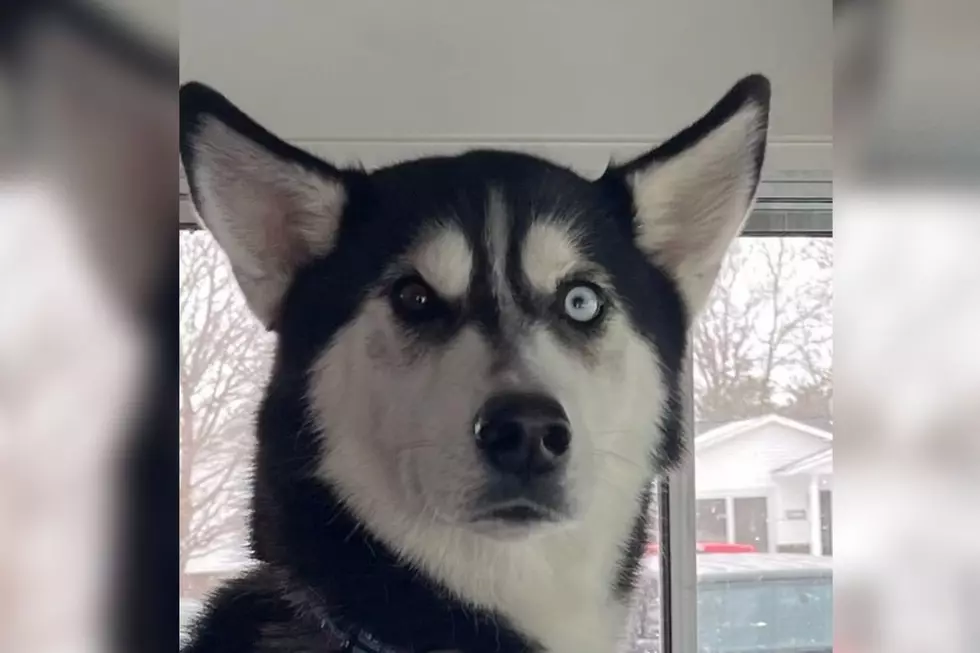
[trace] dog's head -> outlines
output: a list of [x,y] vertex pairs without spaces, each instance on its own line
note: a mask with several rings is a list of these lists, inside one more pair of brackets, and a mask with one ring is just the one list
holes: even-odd
[[756,190],[765,143],[769,98],[768,81],[756,75],[742,80],[703,118],[661,146],[592,180],[533,156],[481,150],[447,158],[423,158],[369,172],[338,168],[273,137],[212,90],[192,83],[181,90],[181,152],[198,214],[226,253],[251,310],[280,339],[277,372],[302,381],[307,416],[319,436],[318,474],[355,510],[374,519],[411,519],[501,537],[532,532],[545,523],[573,523],[605,505],[633,503],[654,472],[680,455],[677,440],[665,441],[663,424],[676,407],[686,331],[708,295],[728,245],[738,233]]

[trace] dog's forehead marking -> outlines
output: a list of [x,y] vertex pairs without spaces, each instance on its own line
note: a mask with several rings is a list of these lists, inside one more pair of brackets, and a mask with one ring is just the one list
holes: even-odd
[[441,225],[428,231],[409,255],[409,259],[417,271],[423,278],[438,294],[447,299],[458,299],[466,293],[470,285],[473,271],[473,251],[466,237],[457,227],[449,225]]
[[509,215],[503,198],[499,189],[489,189],[486,211],[486,238],[487,256],[490,267],[490,285],[497,300],[502,307],[513,300],[506,273],[506,264],[509,247],[510,230]]
[[560,281],[582,265],[583,257],[577,242],[578,238],[570,227],[550,220],[537,220],[530,225],[521,248],[521,265],[528,282],[536,291],[546,294],[554,293]]
[[502,192],[498,189],[493,188],[489,190],[486,212],[486,243],[490,278],[489,283],[499,314],[499,329],[504,336],[503,341],[513,338],[521,329],[523,317],[515,296],[512,281],[508,276],[508,259],[511,249],[512,228],[513,220]]
[[489,331],[494,350],[494,357],[491,373],[501,384],[508,380],[514,384],[523,373],[516,356],[515,343],[525,327],[526,319],[519,306],[512,283],[508,275],[511,246],[513,218],[501,190],[497,188],[489,188],[485,210],[484,241],[486,264],[482,271],[487,277],[485,281],[490,295],[480,300],[494,303],[486,314],[492,316]]

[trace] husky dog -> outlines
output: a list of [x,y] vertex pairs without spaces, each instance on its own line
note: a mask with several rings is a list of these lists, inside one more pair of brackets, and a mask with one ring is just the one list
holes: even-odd
[[198,214],[224,251],[251,310],[278,338],[273,373],[259,411],[250,540],[258,566],[213,593],[186,650],[194,653],[309,652],[613,653],[624,634],[629,596],[644,543],[652,480],[682,455],[680,378],[690,325],[707,298],[727,248],[740,231],[756,191],[765,148],[770,92],[768,80],[756,74],[740,81],[702,118],[657,148],[592,180],[532,155],[500,151],[471,151],[457,156],[422,158],[374,170],[337,167],[279,140],[205,85],[190,83],[181,88],[180,151]]

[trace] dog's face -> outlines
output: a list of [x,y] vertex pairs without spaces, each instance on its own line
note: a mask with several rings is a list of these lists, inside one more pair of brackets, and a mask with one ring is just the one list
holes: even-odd
[[317,473],[361,514],[448,526],[498,538],[511,538],[579,522],[612,504],[631,505],[657,468],[675,461],[682,447],[664,438],[662,425],[676,407],[686,330],[708,294],[728,244],[738,233],[756,189],[764,146],[769,94],[764,78],[743,79],[706,117],[657,149],[592,181],[533,156],[499,152],[471,152],[456,157],[420,159],[370,172],[339,169],[280,142],[210,90],[195,84],[182,88],[182,155],[199,215],[224,248],[253,312],[280,336],[277,373],[301,380],[308,415],[321,439]]
[[[523,533],[529,526],[573,520],[587,507],[602,473],[601,458],[617,457],[643,466],[658,444],[659,422],[668,394],[663,361],[679,351],[683,317],[679,299],[632,245],[622,198],[565,170],[519,155],[479,151],[454,159],[419,161],[376,174],[369,180],[372,207],[354,211],[366,228],[347,242],[352,255],[372,261],[372,274],[351,281],[361,294],[349,316],[314,362],[308,396],[324,435],[326,477],[339,481],[357,470],[346,485],[357,498],[370,495],[411,515],[423,515],[497,535]],[[308,297],[295,298],[298,307],[318,301],[320,284],[310,283]],[[661,355],[658,341],[672,350]]]

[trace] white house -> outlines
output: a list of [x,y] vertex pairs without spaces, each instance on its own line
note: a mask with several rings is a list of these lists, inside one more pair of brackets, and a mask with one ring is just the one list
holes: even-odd
[[695,439],[695,463],[699,540],[720,541],[753,544],[761,551],[807,552],[817,555],[832,555],[832,504],[833,462],[832,435],[829,431],[776,415],[762,417],[725,424],[698,434]]

